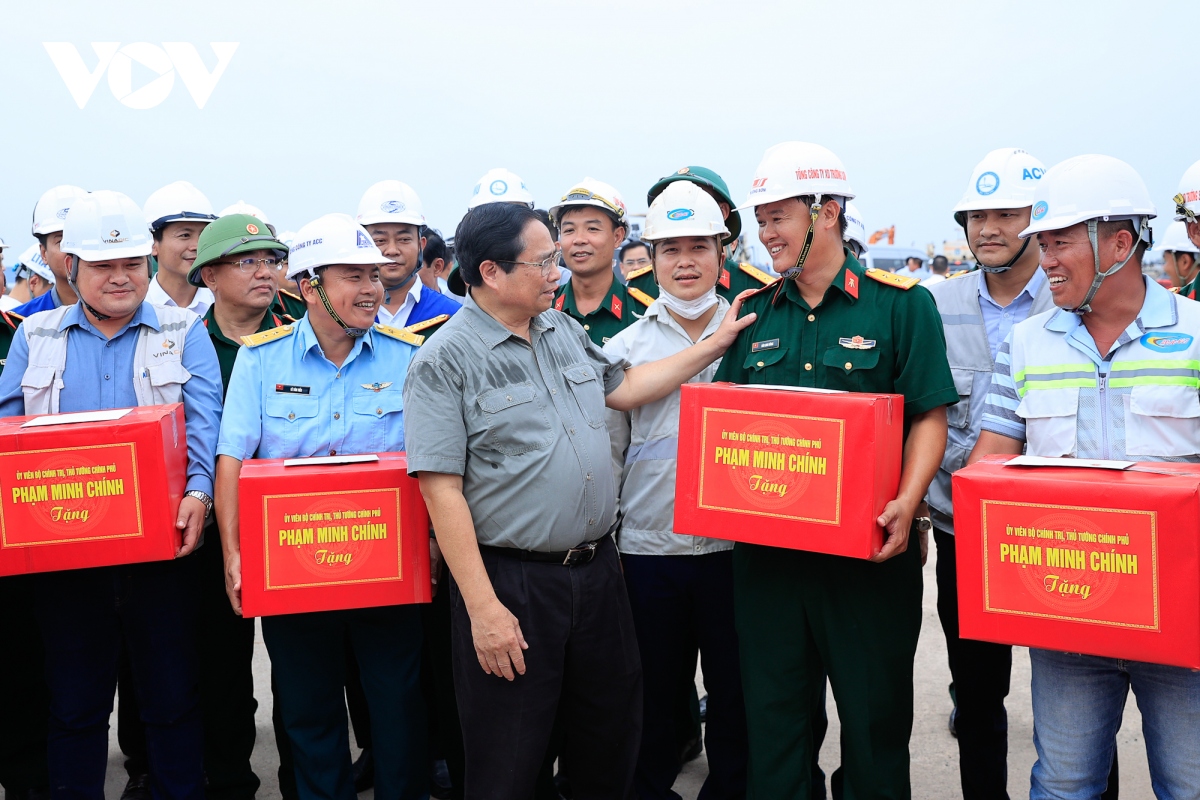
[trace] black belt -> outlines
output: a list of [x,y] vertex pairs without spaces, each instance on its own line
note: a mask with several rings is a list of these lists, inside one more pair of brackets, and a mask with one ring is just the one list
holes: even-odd
[[480,545],[481,552],[489,553],[525,561],[552,563],[568,566],[574,566],[591,562],[602,545],[607,541],[611,541],[611,537],[607,534],[599,539],[584,543],[565,551],[549,552],[524,550],[513,548],[488,545]]

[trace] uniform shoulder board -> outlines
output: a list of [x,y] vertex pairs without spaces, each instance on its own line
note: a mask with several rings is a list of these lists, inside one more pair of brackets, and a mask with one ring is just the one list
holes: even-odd
[[769,274],[748,263],[739,263],[738,266],[741,271],[766,285],[772,284],[777,279]]
[[653,271],[653,265],[649,265],[632,271],[626,275],[626,280],[630,281],[640,277]]
[[866,277],[870,278],[880,283],[904,290],[908,290],[920,283],[919,279],[911,277],[906,277],[889,272],[876,268],[871,268],[866,271]]
[[282,288],[278,288],[278,292],[300,302],[304,302],[302,297],[292,292]]
[[373,327],[376,332],[411,345],[418,347],[423,343],[425,337],[418,334],[412,333],[405,329],[388,326],[376,323]]
[[439,325],[450,319],[450,314],[442,314],[421,322],[406,327],[401,329],[411,334],[417,334],[432,327]]
[[16,313],[4,311],[0,311],[6,323],[14,330],[24,321],[25,317]]
[[965,275],[969,274],[970,270],[964,270],[955,271],[947,276],[947,279],[951,279],[959,277]]
[[777,287],[781,287],[784,280],[782,277],[772,278],[771,282],[762,287],[752,290],[748,296],[747,294],[747,299],[764,293],[765,292],[772,289],[777,289]]
[[[648,294],[634,287],[627,287],[627,293],[636,300],[648,308],[654,301],[654,298]],[[633,277],[633,273],[630,273],[629,277]],[[648,266],[643,269],[650,269]]]
[[247,335],[241,337],[243,344],[248,347],[255,347],[289,336],[294,333],[294,328],[290,325],[287,325]]
[[1173,286],[1168,290],[1173,293],[1178,294],[1181,292],[1182,287],[1177,287]]

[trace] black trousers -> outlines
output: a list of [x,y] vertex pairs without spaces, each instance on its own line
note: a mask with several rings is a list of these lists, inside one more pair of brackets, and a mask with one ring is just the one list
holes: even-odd
[[[253,693],[254,619],[235,615],[225,592],[223,559],[217,528],[211,524],[205,534],[205,544],[195,552],[191,566],[198,571],[200,610],[198,627],[201,706],[204,729],[204,764],[206,780],[206,795],[209,800],[252,800],[261,782],[250,766],[256,735],[254,716],[258,705]],[[144,728],[142,724],[127,653],[123,649],[118,671],[118,740],[121,751],[126,757],[125,767],[130,776],[149,772]]]
[[[934,529],[934,536],[937,552],[936,575],[938,590],[937,609],[946,640],[957,710],[955,723],[960,754],[960,775],[964,800],[1009,800],[1007,789],[1007,761],[1008,729],[1005,699],[1009,692],[1012,661],[1012,646],[959,638],[959,625],[955,536],[945,531]],[[1117,800],[1119,788],[1117,759],[1115,753],[1107,790],[1100,800]]]
[[20,797],[32,790],[48,789],[47,744],[50,699],[44,672],[43,644],[34,613],[33,585],[31,576],[0,577],[0,687],[4,687],[0,708],[0,783],[10,798]]
[[561,722],[563,763],[576,800],[619,800],[630,796],[640,742],[642,714],[642,680],[637,641],[619,559],[611,538],[604,539],[592,562],[569,567],[553,563],[527,561],[486,550],[482,557],[498,599],[516,616],[529,647],[525,652],[526,673],[511,681],[484,672],[477,661],[471,630],[471,622],[456,583],[451,583],[454,680],[466,755],[465,796],[471,800],[527,800],[533,792],[557,717]]

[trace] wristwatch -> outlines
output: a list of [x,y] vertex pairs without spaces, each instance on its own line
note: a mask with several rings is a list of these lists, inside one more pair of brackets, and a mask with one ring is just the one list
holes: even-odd
[[931,531],[932,527],[931,517],[927,516],[923,516],[921,517],[916,517],[915,521],[918,531],[924,533]]
[[201,501],[206,506],[206,516],[212,514],[214,505],[213,500],[209,495],[200,490],[190,490],[185,493],[185,496],[192,497]]

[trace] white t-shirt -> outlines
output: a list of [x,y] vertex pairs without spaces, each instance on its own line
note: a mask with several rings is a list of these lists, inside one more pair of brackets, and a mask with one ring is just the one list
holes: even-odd
[[387,308],[381,305],[377,313],[378,322],[383,325],[400,328],[405,327],[408,319],[413,309],[420,299],[420,295],[423,285],[419,278],[414,280],[402,303],[393,315]]

